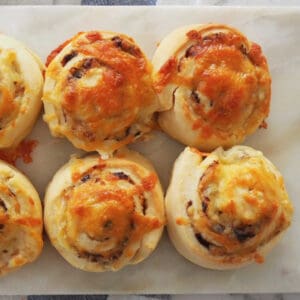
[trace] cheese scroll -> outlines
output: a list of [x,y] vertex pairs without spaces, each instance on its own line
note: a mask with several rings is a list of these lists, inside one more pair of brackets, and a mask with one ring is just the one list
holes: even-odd
[[102,160],[99,155],[92,155],[81,158],[73,158],[57,172],[48,187],[45,198],[45,213],[44,217],[46,230],[53,245],[68,262],[75,267],[87,271],[97,272],[108,271],[116,271],[129,264],[136,264],[147,258],[156,247],[161,236],[165,222],[163,196],[159,180],[153,168],[148,161],[137,153],[126,151],[106,160]]
[[236,146],[226,151],[219,147],[205,158],[203,154],[194,148],[187,147],[175,162],[171,182],[166,195],[166,209],[169,235],[177,250],[190,261],[205,268],[222,270],[238,268],[253,262],[262,263],[266,254],[270,251],[279,240],[290,225],[293,211],[281,174],[275,167],[261,152],[246,146]]
[[35,260],[40,255],[43,245],[42,233],[43,229],[42,211],[41,204],[38,194],[35,189],[26,177],[16,169],[8,164],[0,160],[0,275],[3,275],[22,266]]
[[119,33],[99,31],[92,31],[79,33],[52,52],[48,57],[43,98],[45,112],[44,119],[48,124],[52,135],[60,137],[67,137],[75,147],[88,151],[96,151],[105,156],[109,156],[116,150],[136,140],[152,130],[154,124],[153,115],[160,107],[152,85],[151,74],[151,65],[139,47],[132,38]]
[[41,101],[43,85],[43,73],[44,67],[40,60],[35,54],[19,41],[0,33],[0,148],[16,147],[30,132],[37,118],[41,108],[42,103]]
[[259,45],[250,41],[241,33],[235,29],[225,25],[213,24],[206,25],[192,25],[177,29],[162,40],[157,49],[152,60],[154,69],[153,76],[157,93],[164,111],[159,114],[159,124],[164,131],[177,140],[189,146],[196,147],[203,151],[211,151],[220,146],[227,147],[241,143],[247,135],[251,134],[259,127],[266,127],[265,119],[269,112],[271,89],[271,80],[266,59]]

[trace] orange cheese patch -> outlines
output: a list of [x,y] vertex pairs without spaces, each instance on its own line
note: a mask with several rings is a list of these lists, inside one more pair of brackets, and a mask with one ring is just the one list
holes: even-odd
[[[191,102],[189,110],[193,111],[196,115],[192,129],[200,131],[203,138],[208,138],[213,135],[223,138],[222,132],[229,132],[235,130],[243,135],[243,128],[249,117],[249,127],[257,122],[254,116],[250,116],[250,111],[256,109],[258,120],[262,116],[266,117],[269,111],[270,97],[270,87],[271,81],[266,60],[259,45],[253,43],[249,44],[243,36],[234,32],[222,32],[205,35],[195,30],[187,32],[187,38],[194,43],[186,50],[184,55],[171,57],[161,68],[157,75],[155,86],[157,92],[161,92],[166,85],[171,84],[180,87],[186,87],[192,92],[190,99],[185,99]],[[193,101],[193,95],[197,96],[197,101]],[[186,116],[191,119],[189,111]],[[179,49],[179,54],[184,49]]]
[[24,218],[20,218],[16,219],[16,223],[23,225],[32,227],[39,226],[42,224],[42,220],[38,218],[26,217],[22,217]]
[[[201,238],[199,244],[203,240],[207,249],[213,255],[218,256],[231,255],[230,260],[237,262],[245,258],[254,260],[260,264],[264,261],[263,257],[255,252],[257,247],[263,245],[267,242],[272,239],[289,225],[288,216],[291,212],[292,208],[285,200],[287,196],[285,191],[280,184],[282,178],[277,179],[267,166],[264,161],[256,157],[244,157],[243,159],[236,162],[231,161],[227,158],[212,162],[206,169],[200,179],[198,187],[199,198],[201,202],[199,205],[199,210],[187,210],[188,217],[196,234],[201,232]],[[185,224],[180,218],[176,220],[178,225]]]
[[[50,55],[49,62],[70,42],[72,46],[72,51],[64,57],[75,55],[79,57],[78,62],[69,69],[66,77],[60,79],[62,97],[61,105],[68,124],[57,129],[72,140],[74,136],[84,142],[84,149],[88,151],[101,148],[104,140],[115,135],[120,135],[118,147],[131,142],[134,137],[125,135],[124,131],[137,121],[140,109],[151,106],[155,98],[154,90],[150,76],[151,72],[151,66],[138,47],[132,40],[121,35],[110,38],[103,38],[100,33],[96,32],[82,33],[77,35],[72,39],[61,46]],[[48,66],[47,76],[55,78],[60,76],[62,67],[60,62],[56,62]]]
[[13,96],[10,91],[3,86],[0,86],[1,98],[2,98],[0,104],[0,120],[3,118],[7,118],[7,115],[9,115],[15,110],[16,106],[16,105],[14,102]]
[[15,165],[18,159],[22,159],[23,162],[27,164],[32,162],[32,154],[33,150],[37,147],[38,143],[36,140],[24,140],[15,148],[4,149],[0,150],[0,159],[5,161],[10,164]]
[[147,191],[151,191],[155,186],[155,185],[157,182],[157,178],[155,174],[153,172],[152,174],[145,178],[143,178],[142,183],[143,188]]
[[[117,251],[124,248],[124,255],[131,256],[130,247],[127,249],[125,245],[133,243],[142,239],[144,235],[153,230],[159,228],[164,225],[157,218],[144,215],[143,212],[138,210],[136,204],[137,199],[141,199],[142,192],[152,190],[158,179],[152,174],[145,178],[142,185],[138,187],[132,183],[128,184],[128,189],[123,189],[118,186],[116,180],[125,180],[128,176],[124,173],[120,172],[124,176],[118,176],[104,168],[92,167],[79,176],[79,167],[80,163],[78,163],[78,167],[73,169],[76,175],[73,179],[74,186],[64,194],[67,207],[68,230],[69,236],[73,241],[77,241],[79,236],[83,234],[96,241],[100,241],[114,244],[116,246],[108,248],[110,250],[104,250],[99,246],[96,251],[100,252],[103,257],[109,257]],[[89,248],[83,250],[82,246],[76,246],[83,251],[90,252]],[[83,176],[88,176],[88,180],[82,180]]]

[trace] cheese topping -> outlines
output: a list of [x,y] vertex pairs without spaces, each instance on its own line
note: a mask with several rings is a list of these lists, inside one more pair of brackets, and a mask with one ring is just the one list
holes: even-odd
[[[195,29],[186,30],[185,36],[181,33],[170,35],[169,42],[174,43],[176,36],[178,41],[171,56],[166,56],[172,52],[163,43],[162,50],[158,49],[154,61],[154,67],[159,67],[154,76],[156,90],[162,102],[166,103],[167,111],[160,113],[159,123],[164,130],[185,144],[205,150],[212,150],[221,145],[226,147],[241,142],[245,136],[252,133],[262,124],[269,113],[271,90],[271,81],[267,63],[260,46],[247,40],[241,33],[234,29],[224,25],[213,25],[194,26]],[[159,59],[160,56],[168,59],[167,60]]]
[[[103,160],[97,156],[90,156],[80,159],[73,158],[54,178],[46,193],[45,218],[46,229],[53,244],[71,264],[84,270],[95,271],[117,270],[128,264],[134,264],[144,259],[153,251],[160,237],[164,224],[163,197],[157,176],[154,171],[134,160],[127,159],[127,153],[124,158],[111,158]],[[60,176],[69,177],[64,185],[56,189],[57,180],[62,181]]]
[[[187,213],[190,218],[194,232],[200,243],[204,245],[212,255],[229,255],[225,259],[233,259],[233,255],[248,255],[255,252],[257,248],[267,243],[289,226],[293,210],[286,191],[280,174],[275,173],[269,162],[261,155],[233,150],[234,148],[225,153],[219,149],[214,153],[215,157],[206,167],[199,181],[198,190],[200,202],[199,209],[195,209],[192,203],[187,207]],[[236,257],[237,261],[242,257]]]
[[21,100],[24,94],[26,87],[21,76],[18,64],[16,59],[16,55],[14,51],[10,49],[2,49],[0,52],[0,134],[5,127],[10,123],[14,121],[20,110],[22,104]]
[[[45,103],[53,105],[53,111],[46,108],[45,120],[49,123],[51,129],[54,134],[68,137],[74,145],[85,150],[90,151],[102,149],[107,150],[114,150],[133,141],[143,133],[151,130],[152,122],[152,115],[156,108],[157,104],[150,77],[151,67],[145,56],[131,38],[120,34],[96,32],[79,33],[79,34],[51,54],[48,60],[49,65],[46,74],[46,82],[43,99]],[[56,122],[50,120],[56,114]]]
[[0,149],[5,148],[16,147],[30,132],[38,116],[41,106],[41,98],[43,83],[43,66],[38,57],[24,45],[10,37],[0,34]]
[[[265,118],[269,113],[270,91],[270,78],[266,61],[259,46],[254,43],[250,44],[245,37],[235,32],[229,32],[219,27],[217,32],[212,31],[212,25],[202,32],[194,30],[187,33],[188,41],[191,45],[185,50],[184,55],[180,56],[182,49],[163,66],[158,74],[160,78],[157,83],[158,92],[167,84],[173,84],[177,86],[187,88],[191,91],[186,100],[190,103],[190,109],[195,119],[193,129],[204,128],[202,135],[208,136],[228,131],[232,134],[239,134],[238,131],[244,131],[246,127],[261,119],[262,114]],[[253,111],[258,111],[259,115],[253,115]]]
[[[149,188],[144,188],[142,183],[138,184],[137,180],[132,178],[122,171],[118,171],[108,168],[100,168],[95,167],[85,172],[82,178],[74,182],[75,186],[71,187],[64,192],[63,198],[65,199],[66,207],[67,229],[69,242],[76,248],[80,255],[84,255],[98,256],[98,261],[111,261],[123,254],[131,256],[131,249],[126,247],[127,245],[141,240],[146,233],[163,226],[157,218],[145,216],[148,202],[144,191],[154,189],[153,185]],[[153,177],[156,178],[156,174],[152,174]]]

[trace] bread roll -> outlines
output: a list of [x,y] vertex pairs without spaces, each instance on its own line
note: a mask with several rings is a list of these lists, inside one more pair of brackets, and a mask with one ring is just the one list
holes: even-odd
[[0,160],[0,276],[9,272],[35,260],[41,252],[43,246],[42,233],[43,228],[41,203],[38,195],[35,189],[26,177],[13,167],[6,163]]
[[42,104],[41,100],[43,84],[43,73],[44,67],[40,60],[34,53],[21,43],[12,38],[0,33],[0,148],[4,148],[13,147],[19,144],[30,132],[38,116]]
[[267,62],[259,45],[250,41],[241,33],[235,29],[225,25],[213,24],[193,25],[180,28],[166,36],[159,45],[153,57],[153,63],[154,71],[153,76],[157,93],[164,111],[160,113],[158,121],[162,129],[171,136],[186,145],[196,147],[204,151],[211,151],[220,146],[227,147],[241,143],[247,135],[251,134],[260,126],[266,127],[264,120],[268,115],[270,103],[271,83]]
[[45,110],[44,119],[48,124],[53,136],[60,137],[67,137],[75,147],[88,151],[97,151],[103,155],[109,156],[116,150],[134,141],[150,131],[154,125],[153,113],[159,109],[159,104],[152,85],[151,74],[151,65],[139,47],[132,38],[119,33],[99,31],[79,33],[52,52],[48,58],[43,99]]
[[68,262],[75,267],[87,271],[97,272],[108,271],[116,271],[129,264],[136,264],[148,257],[156,247],[162,233],[165,221],[164,212],[163,195],[159,180],[153,168],[146,159],[134,152],[127,151],[119,154],[120,155],[103,161],[98,155],[93,155],[82,158],[73,158],[57,172],[47,189],[45,199],[45,213],[44,217],[46,230],[53,245]]
[[291,223],[293,209],[284,185],[283,178],[275,167],[261,152],[246,146],[235,146],[225,152],[221,147],[211,153],[204,159],[203,154],[194,148],[187,147],[175,162],[171,182],[166,195],[166,209],[169,235],[176,249],[185,257],[192,262],[205,268],[222,270],[238,268],[255,261],[259,263],[263,262],[265,256],[274,246]]

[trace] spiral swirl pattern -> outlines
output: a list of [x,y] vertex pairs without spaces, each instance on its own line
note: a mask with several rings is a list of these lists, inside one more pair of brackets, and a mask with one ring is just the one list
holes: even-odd
[[282,234],[290,225],[293,209],[284,186],[283,178],[273,164],[263,156],[261,152],[245,146],[236,146],[226,151],[219,148],[210,154],[203,160],[202,154],[193,148],[186,148],[175,163],[172,179],[166,198],[166,207],[168,222],[168,228],[171,238],[179,252],[196,264],[213,269],[228,269],[240,267],[254,261],[263,262],[263,258],[277,242]]
[[67,261],[76,267],[84,270],[97,272],[111,270],[115,271],[128,264],[135,264],[146,258],[155,248],[160,238],[163,229],[164,221],[163,194],[157,176],[151,166],[138,154],[131,152],[126,152],[125,156],[117,157],[103,161],[97,156],[89,156],[82,159],[73,159],[59,171],[54,177],[48,188],[45,199],[45,223],[48,234],[53,244]]
[[194,25],[177,29],[166,37],[160,44],[155,53],[153,59],[155,87],[164,109],[159,116],[159,124],[165,132],[186,145],[197,147],[203,151],[210,151],[220,146],[227,147],[241,143],[247,135],[252,134],[259,126],[266,127],[264,120],[269,114],[271,80],[266,60],[259,45],[250,41],[237,30],[225,25],[211,24],[207,25]]
[[94,31],[80,33],[66,42],[50,54],[48,58],[43,99],[45,110],[44,118],[54,136],[65,136],[77,147],[87,151],[97,151],[103,154],[111,154],[122,146],[132,142],[151,130],[154,124],[153,119],[153,113],[158,110],[159,106],[151,81],[151,66],[147,59],[132,38],[118,33]]

